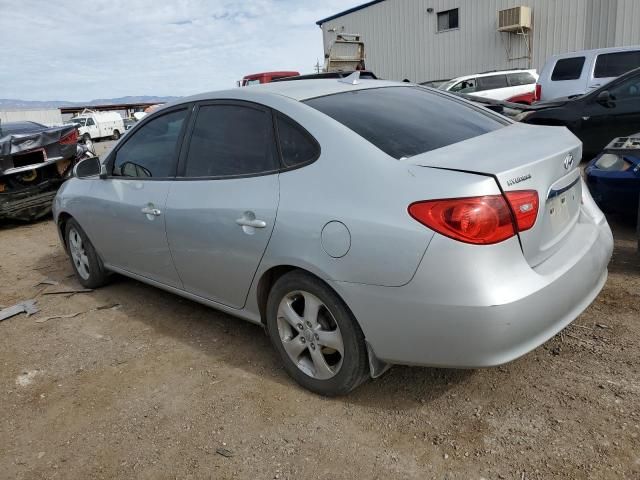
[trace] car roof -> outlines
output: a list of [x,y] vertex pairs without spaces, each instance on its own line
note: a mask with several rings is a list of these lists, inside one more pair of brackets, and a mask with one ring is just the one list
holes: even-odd
[[552,60],[567,58],[578,56],[587,56],[591,54],[613,53],[618,52],[640,50],[640,44],[635,46],[612,47],[593,49],[576,51],[553,55],[549,57],[547,63]]
[[525,73],[523,72],[537,74],[535,69],[513,69],[511,70],[506,70],[486,72],[462,76],[451,79],[450,81],[460,81],[473,78],[493,76],[496,75],[500,75],[516,73]]
[[303,101],[312,98],[345,92],[385,87],[400,87],[415,86],[415,84],[403,82],[397,82],[378,80],[363,80],[355,85],[341,81],[342,79],[306,79],[304,80],[294,80],[283,82],[275,82],[225,90],[208,92],[181,98],[162,107],[166,107],[197,101],[217,99],[256,99],[270,97],[276,95],[299,101]]

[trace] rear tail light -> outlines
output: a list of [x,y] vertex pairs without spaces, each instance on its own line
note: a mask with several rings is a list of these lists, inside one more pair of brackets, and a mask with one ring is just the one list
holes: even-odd
[[537,190],[525,190],[523,191],[511,191],[505,193],[508,202],[513,212],[518,232],[523,232],[533,227],[537,218],[539,202]]
[[505,240],[515,235],[513,221],[510,209],[502,195],[486,196],[416,202],[409,206],[409,214],[416,220],[435,231],[449,237],[466,243],[477,244],[494,244]]
[[542,88],[541,84],[537,83],[536,82],[535,88],[534,101],[539,101],[541,100],[541,96]]
[[75,128],[73,131],[67,134],[60,139],[59,144],[64,145],[69,145],[76,144],[78,139],[78,132]]
[[413,218],[424,225],[443,235],[465,243],[486,245],[498,243],[515,236],[517,232],[524,231],[531,228],[535,224],[538,210],[538,197],[536,191],[515,191],[506,193],[506,198],[502,195],[496,195],[424,201],[414,203],[409,206],[408,211]]

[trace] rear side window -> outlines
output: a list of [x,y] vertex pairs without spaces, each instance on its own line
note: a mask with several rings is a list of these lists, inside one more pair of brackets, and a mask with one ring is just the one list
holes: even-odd
[[314,161],[320,155],[320,149],[318,144],[302,127],[283,115],[278,113],[276,116],[279,141],[283,162],[286,167],[296,166]]
[[585,57],[576,57],[561,59],[557,61],[551,76],[551,81],[558,81],[575,80],[581,77],[582,72],[585,61]]
[[124,144],[117,150],[112,172],[113,176],[144,178],[151,177],[156,178],[173,177],[175,173],[176,154],[182,126],[187,115],[187,109],[172,112],[153,119],[147,122],[129,136]]
[[503,88],[509,87],[508,86],[506,75],[491,75],[493,76],[481,77],[477,77],[477,91],[489,90]]
[[394,158],[399,159],[416,155],[469,139],[501,128],[507,123],[466,103],[421,87],[388,87],[352,91],[315,98],[305,101],[306,104],[322,112],[346,126]]
[[535,77],[527,72],[520,72],[514,73],[508,75],[509,84],[512,86],[519,86],[532,84],[536,83]]
[[621,52],[602,54],[597,57],[594,72],[594,78],[601,78],[618,77],[631,70],[640,67],[640,51],[628,51],[624,52]]
[[185,177],[221,177],[258,174],[276,170],[275,142],[270,112],[264,109],[235,105],[204,105],[199,108],[190,141],[185,172]]

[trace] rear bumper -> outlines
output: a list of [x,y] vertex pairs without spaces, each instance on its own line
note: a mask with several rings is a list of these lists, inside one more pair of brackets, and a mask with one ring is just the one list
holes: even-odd
[[613,248],[612,234],[603,216],[590,217],[583,206],[579,221],[562,248],[540,266],[532,268],[526,263],[516,237],[497,245],[480,247],[467,245],[436,235],[412,281],[403,287],[384,287],[334,282],[334,287],[352,309],[377,357],[389,363],[462,368],[489,367],[512,361],[539,346],[572,322],[595,299],[607,279],[607,267]]

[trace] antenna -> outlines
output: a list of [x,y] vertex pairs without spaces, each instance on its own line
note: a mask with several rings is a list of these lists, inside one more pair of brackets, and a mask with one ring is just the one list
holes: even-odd
[[360,71],[356,70],[348,76],[347,77],[338,79],[338,82],[354,85],[356,85],[360,83],[359,78],[360,80]]

